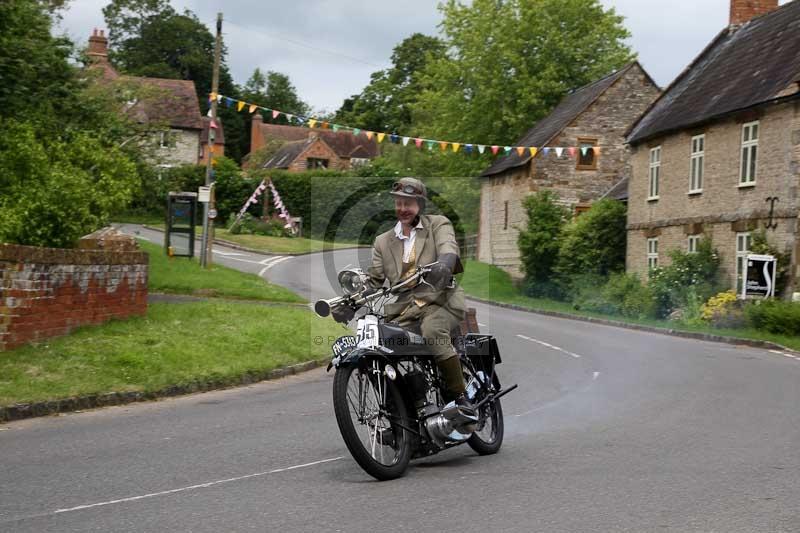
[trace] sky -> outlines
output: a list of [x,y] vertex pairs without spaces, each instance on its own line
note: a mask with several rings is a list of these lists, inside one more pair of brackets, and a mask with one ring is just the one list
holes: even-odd
[[[177,10],[190,9],[210,28],[214,28],[217,11],[223,11],[223,32],[228,51],[227,63],[236,83],[243,84],[257,67],[264,71],[273,70],[288,74],[300,97],[316,111],[336,111],[346,97],[360,92],[368,83],[372,72],[389,67],[392,48],[415,31],[435,36],[441,19],[436,0],[406,0],[389,2],[384,0],[230,0],[223,1],[171,0]],[[629,43],[644,67],[661,87],[667,86],[728,22],[730,0],[600,0],[604,6],[613,8],[625,18],[625,24],[632,35]],[[76,43],[86,42],[93,28],[105,28],[101,10],[109,0],[71,0],[60,27]]]

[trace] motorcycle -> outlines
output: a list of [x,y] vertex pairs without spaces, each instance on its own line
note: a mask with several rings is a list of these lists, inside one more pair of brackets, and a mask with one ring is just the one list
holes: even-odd
[[464,373],[468,396],[474,407],[475,415],[464,413],[454,401],[445,401],[443,379],[432,356],[426,353],[424,338],[417,333],[386,321],[378,311],[388,299],[424,282],[431,265],[417,267],[412,276],[392,287],[367,290],[365,273],[360,269],[347,268],[337,275],[345,296],[315,302],[316,314],[323,317],[348,307],[351,313],[367,309],[357,320],[356,335],[341,336],[332,345],[333,357],[327,369],[335,368],[333,388],[333,406],[339,430],[350,453],[363,470],[378,480],[394,479],[404,475],[412,459],[428,456],[465,443],[480,455],[497,454],[503,442],[504,424],[500,398],[518,386],[502,389],[495,367],[502,362],[496,339],[490,335],[476,333],[456,334],[452,339]]

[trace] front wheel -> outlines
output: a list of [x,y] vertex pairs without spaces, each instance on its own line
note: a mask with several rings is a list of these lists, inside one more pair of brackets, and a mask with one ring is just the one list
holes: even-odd
[[384,376],[382,367],[376,360],[362,367],[356,366],[339,367],[336,371],[333,387],[333,404],[338,426],[347,447],[356,462],[369,474],[379,480],[396,479],[404,474],[411,458],[411,439],[409,433],[402,426],[408,427],[409,419],[405,405],[395,383]]
[[[498,452],[502,444],[504,433],[504,423],[502,407],[499,399],[488,402],[481,406],[479,412],[479,423],[467,442],[470,447],[480,455],[490,455]],[[495,376],[495,389],[500,390],[499,383]]]

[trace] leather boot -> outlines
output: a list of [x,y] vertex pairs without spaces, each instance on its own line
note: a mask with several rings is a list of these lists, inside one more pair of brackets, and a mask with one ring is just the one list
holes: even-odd
[[445,395],[447,400],[454,400],[463,394],[466,390],[461,365],[458,356],[446,358],[448,359],[436,361],[445,383]]

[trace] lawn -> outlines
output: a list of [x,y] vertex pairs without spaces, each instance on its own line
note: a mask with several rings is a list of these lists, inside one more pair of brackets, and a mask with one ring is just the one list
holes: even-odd
[[261,300],[294,303],[306,302],[294,293],[282,287],[268,283],[257,275],[244,273],[215,263],[210,269],[201,269],[196,259],[167,257],[162,247],[139,239],[140,248],[149,253],[150,258],[149,281],[148,285],[151,292],[157,292],[231,298]]
[[[134,391],[147,392],[205,380],[235,378],[253,371],[264,371],[323,357],[330,352],[329,336],[336,337],[346,334],[344,328],[329,318],[320,319],[304,308],[268,306],[244,302],[217,301],[174,304],[150,304],[147,316],[81,328],[71,335],[4,352],[0,358],[0,405],[56,399],[98,393]],[[318,344],[313,339],[319,335],[325,340]]]
[[291,238],[246,234],[232,234],[225,228],[215,228],[215,238],[235,243],[248,248],[266,253],[283,254],[295,254],[358,246],[355,242],[327,242],[320,240],[301,238]]
[[707,326],[691,326],[673,321],[653,319],[633,319],[615,315],[607,315],[575,309],[571,303],[524,296],[515,288],[508,273],[495,266],[468,259],[465,264],[465,270],[460,283],[467,295],[486,300],[517,305],[538,311],[555,312],[578,316],[598,318],[631,324],[650,326],[663,329],[667,329],[773,342],[800,352],[800,338],[773,334],[753,329],[720,329]]

